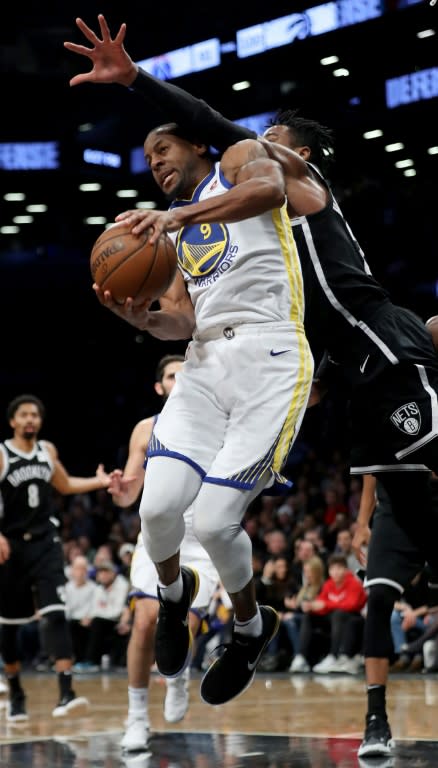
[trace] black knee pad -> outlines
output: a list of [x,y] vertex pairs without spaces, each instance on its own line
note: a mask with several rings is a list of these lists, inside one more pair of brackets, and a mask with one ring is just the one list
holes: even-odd
[[67,659],[72,658],[73,652],[71,635],[64,611],[53,611],[45,616],[46,623],[46,633],[48,648],[46,649],[48,654],[52,656],[56,659]]
[[393,644],[391,630],[391,616],[395,601],[401,595],[396,589],[384,584],[376,584],[369,587],[364,637],[364,653],[365,657],[377,658],[390,658],[393,652]]

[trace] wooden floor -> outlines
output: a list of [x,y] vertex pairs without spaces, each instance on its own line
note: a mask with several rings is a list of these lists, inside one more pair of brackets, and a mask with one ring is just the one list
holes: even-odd
[[[154,674],[151,685],[149,709],[152,731],[165,743],[176,734],[220,736],[231,744],[246,736],[285,737],[289,746],[287,759],[266,765],[324,768],[338,765],[347,768],[360,765],[355,755],[363,730],[366,703],[364,677],[273,674],[258,673],[252,687],[236,700],[220,707],[210,707],[201,701],[199,695],[199,676],[191,677],[190,708],[184,720],[177,724],[166,724],[162,712],[165,689],[163,679]],[[115,768],[129,763],[119,760],[118,746],[127,712],[127,682],[123,672],[75,678],[76,693],[89,699],[90,707],[73,718],[52,718],[51,712],[57,701],[57,682],[54,673],[36,674],[23,675],[30,721],[23,724],[8,724],[5,717],[6,701],[0,703],[0,766],[34,768],[33,761],[13,762],[11,745],[62,742],[70,743],[76,755],[82,751],[81,757],[68,764],[57,758],[52,764],[58,768],[66,766]],[[388,764],[401,768],[417,765],[438,767],[438,705],[438,676],[405,675],[391,677],[388,691],[388,708],[393,735],[397,742],[396,761]],[[330,761],[318,757],[318,762],[292,762],[298,746],[307,754],[310,740],[328,744],[341,742],[349,747],[341,763],[330,752]],[[83,750],[96,735],[110,743],[115,761],[97,761]],[[233,768],[263,764],[256,762],[228,762],[224,756],[222,764]],[[36,762],[36,768],[53,768],[46,753],[46,762]],[[216,758],[214,762],[201,762],[200,768],[222,765]],[[179,763],[165,762],[163,755],[157,765],[177,767]],[[420,757],[422,741],[427,749],[427,763]],[[182,768],[199,765],[185,761]],[[370,766],[383,767],[384,763],[370,762]],[[156,765],[148,759],[147,767]],[[142,763],[131,763],[142,768]],[[414,754],[409,747],[415,745]]]

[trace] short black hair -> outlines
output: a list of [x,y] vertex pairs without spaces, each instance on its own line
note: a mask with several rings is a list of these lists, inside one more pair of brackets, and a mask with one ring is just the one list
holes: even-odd
[[324,174],[328,173],[334,160],[334,134],[333,130],[322,124],[316,121],[299,116],[299,109],[280,110],[272,119],[270,125],[281,125],[286,126],[293,135],[299,146],[308,146],[311,151],[310,161],[316,165]]
[[184,362],[185,358],[182,354],[168,354],[161,358],[157,366],[155,377],[156,382],[161,382],[163,378],[166,366],[172,363],[177,362]]
[[43,420],[45,416],[45,407],[41,400],[36,396],[32,394],[23,394],[16,397],[8,404],[6,413],[8,421],[14,418],[16,412],[21,405],[25,403],[31,403],[37,406],[40,416]]
[[169,122],[157,126],[149,131],[148,136],[152,133],[173,135],[191,144],[205,144],[206,148],[204,156],[211,158],[212,156],[209,146],[193,129],[186,126],[182,126],[175,122]]

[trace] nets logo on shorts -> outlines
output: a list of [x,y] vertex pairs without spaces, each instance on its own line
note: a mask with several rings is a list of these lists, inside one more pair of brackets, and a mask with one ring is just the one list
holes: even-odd
[[395,411],[393,413],[390,417],[393,424],[405,434],[416,435],[419,433],[421,425],[421,414],[418,405],[413,401],[402,406]]

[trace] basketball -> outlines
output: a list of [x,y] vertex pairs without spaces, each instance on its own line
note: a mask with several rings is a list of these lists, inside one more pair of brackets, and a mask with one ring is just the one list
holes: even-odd
[[96,241],[92,249],[90,259],[90,267],[93,280],[103,290],[109,290],[117,303],[123,303],[128,296],[140,302],[146,300],[155,300],[165,293],[173,281],[177,267],[177,256],[174,244],[167,234],[162,233],[154,244],[150,244],[147,231],[138,236],[133,235],[128,227],[116,223],[104,231]]

